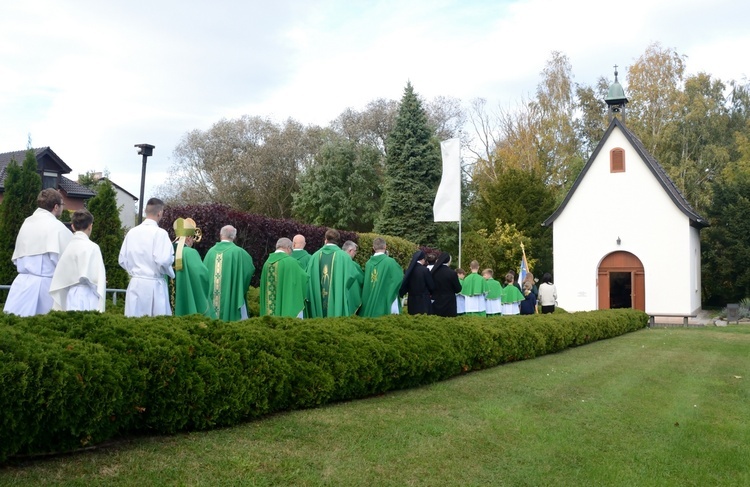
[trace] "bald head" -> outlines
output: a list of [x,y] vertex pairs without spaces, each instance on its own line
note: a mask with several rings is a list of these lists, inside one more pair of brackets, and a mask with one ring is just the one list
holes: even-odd
[[220,231],[220,237],[223,242],[225,240],[230,241],[234,241],[236,237],[236,232],[237,234],[236,228],[230,225],[225,225],[227,226],[222,227]]
[[304,249],[305,245],[306,245],[306,241],[304,236],[300,234],[293,236],[293,249]]

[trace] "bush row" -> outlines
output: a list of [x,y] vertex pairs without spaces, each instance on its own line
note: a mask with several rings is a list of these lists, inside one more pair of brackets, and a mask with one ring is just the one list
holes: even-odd
[[11,455],[73,450],[124,434],[139,433],[169,433],[230,425],[274,412],[309,407],[427,384],[470,371],[547,354],[643,328],[649,322],[646,314],[633,310],[611,310],[580,313],[506,317],[495,319],[475,317],[392,316],[375,319],[351,318],[304,320],[263,317],[232,323],[207,320],[201,316],[128,319],[122,316],[85,312],[59,313],[27,318],[0,314],[0,463]]

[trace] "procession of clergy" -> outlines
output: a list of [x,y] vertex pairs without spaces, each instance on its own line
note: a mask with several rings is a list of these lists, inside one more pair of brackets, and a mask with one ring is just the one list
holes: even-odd
[[[536,295],[532,282],[524,282],[523,293],[514,283],[512,273],[506,276],[504,287],[492,278],[492,271],[488,268],[480,275],[478,262],[471,262],[471,273],[462,279],[450,266],[451,259],[448,253],[440,253],[433,265],[428,265],[424,251],[415,252],[406,273],[388,253],[384,238],[373,239],[373,255],[363,269],[354,260],[358,244],[348,240],[340,247],[339,231],[328,229],[323,247],[311,255],[305,249],[305,237],[281,238],[263,266],[260,281],[260,314],[304,318],[348,316],[355,315],[373,317],[399,313],[405,295],[409,314],[423,313],[449,317],[464,313],[481,315],[530,314],[536,311]],[[164,202],[153,197],[146,205],[144,221],[126,234],[117,260],[130,276],[125,302],[125,316],[172,315],[168,277],[174,280],[174,312],[176,316],[199,314],[227,321],[243,320],[248,317],[246,297],[255,268],[251,256],[234,242],[238,230],[228,224],[220,230],[220,239],[202,258],[192,245],[202,237],[193,219],[181,217],[174,222],[175,242],[158,224],[164,213]],[[86,210],[78,210],[71,216],[71,230],[59,221],[64,205],[62,195],[54,189],[45,189],[38,195],[36,211],[25,220],[18,234],[12,259],[19,273],[13,282],[3,311],[21,316],[44,314],[51,310],[78,311],[105,309],[106,287],[105,268],[99,246],[89,239],[94,217]]]

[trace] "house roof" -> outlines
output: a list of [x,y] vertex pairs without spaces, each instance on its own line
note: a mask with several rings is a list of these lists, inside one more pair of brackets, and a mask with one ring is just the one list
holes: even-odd
[[[42,161],[49,162],[57,166],[58,166],[60,174],[66,174],[71,172],[73,170],[53,151],[52,151],[50,147],[41,147],[32,149],[35,153],[37,161]],[[5,168],[13,158],[20,165],[22,165],[26,154],[26,150],[21,150],[12,152],[0,153],[0,166],[2,170],[3,177]]]
[[100,181],[104,181],[104,180],[108,181],[117,189],[131,197],[136,202],[139,198],[117,184],[113,181],[107,177],[106,176],[101,178],[100,177]]
[[656,159],[650,154],[637,136],[624,126],[622,121],[614,117],[607,130],[575,181],[573,185],[560,205],[551,216],[542,223],[543,227],[551,225],[563,211],[576,190],[601,150],[604,144],[615,128],[619,128],[652,173],[656,178],[678,208],[689,218],[691,226],[698,228],[706,227],[710,224],[694,210]]
[[[95,196],[96,193],[72,180],[62,175],[70,173],[73,170],[49,147],[33,148],[39,169],[50,169],[54,167],[60,174],[59,185],[59,189],[63,190],[69,196],[85,199]],[[11,160],[15,160],[21,166],[26,156],[26,150],[12,152],[0,153],[0,192],[4,191],[4,183],[6,175],[6,169]]]
[[74,181],[63,176],[60,176],[59,188],[65,191],[68,196],[78,197],[83,199],[90,198],[96,195],[96,193],[90,189]]

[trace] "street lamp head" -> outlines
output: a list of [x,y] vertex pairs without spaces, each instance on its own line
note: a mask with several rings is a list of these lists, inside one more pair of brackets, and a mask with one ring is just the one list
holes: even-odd
[[148,157],[152,155],[155,146],[148,144],[137,144],[133,146],[138,148],[138,154],[141,155]]
[[135,144],[134,147],[138,148],[138,154],[143,156],[142,159],[142,167],[141,182],[138,217],[138,221],[139,225],[142,221],[143,215],[143,208],[144,192],[146,169],[147,158],[152,155],[155,146],[148,144]]

